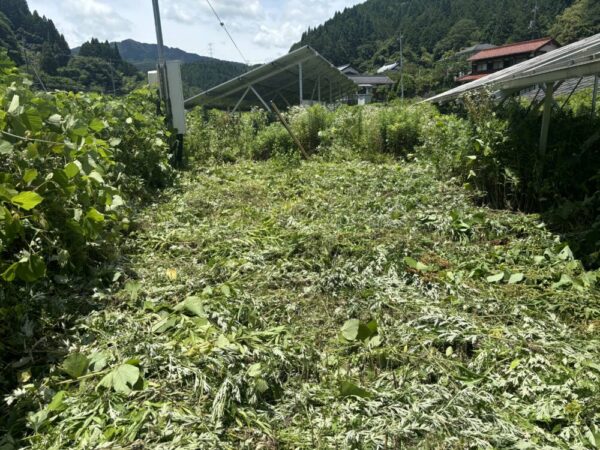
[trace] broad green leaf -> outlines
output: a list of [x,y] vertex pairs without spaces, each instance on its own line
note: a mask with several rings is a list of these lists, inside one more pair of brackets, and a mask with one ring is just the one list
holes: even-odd
[[31,210],[43,202],[44,198],[35,192],[29,191],[27,192],[22,192],[15,196],[10,199],[12,203],[27,211]]
[[92,221],[99,223],[104,222],[105,218],[106,217],[94,208],[92,208],[86,213],[86,218]]
[[92,179],[96,181],[101,184],[104,184],[105,182],[103,178],[100,173],[94,170],[88,175],[88,178]]
[[562,274],[560,280],[552,285],[553,290],[554,289],[558,289],[563,287],[572,286],[573,284],[573,280],[570,276],[566,274]]
[[61,124],[63,119],[61,115],[59,114],[54,114],[47,119],[47,122],[51,124],[51,125],[58,126]]
[[87,127],[79,127],[72,130],[73,134],[80,137],[84,137],[88,136],[89,133]]
[[47,410],[51,412],[59,411],[64,409],[64,398],[66,397],[67,393],[64,391],[59,391],[59,392],[55,394],[51,402],[47,407]]
[[19,95],[14,95],[9,106],[8,111],[9,114],[16,114],[18,111],[20,104],[20,99]]
[[5,281],[9,282],[13,282],[16,279],[17,275],[17,271],[19,264],[20,263],[14,263],[11,265],[3,272],[2,277]]
[[176,325],[178,321],[176,317],[169,316],[165,318],[156,323],[152,328],[152,332],[159,334],[165,333],[167,331],[171,329]]
[[26,184],[30,184],[33,181],[38,177],[38,171],[35,169],[27,169],[24,174],[23,176],[23,180]]
[[79,174],[80,170],[79,166],[76,163],[72,162],[65,166],[64,171],[68,178],[70,179],[74,178],[77,174]]
[[14,145],[9,142],[4,140],[0,140],[0,154],[3,155],[7,155],[12,153],[13,151]]
[[490,276],[487,277],[487,282],[492,283],[497,283],[501,282],[504,278],[505,276],[504,272],[503,272]]
[[89,359],[84,355],[80,353],[75,353],[68,356],[65,360],[62,365],[62,370],[72,378],[77,379],[86,374],[90,363]]
[[255,363],[250,366],[247,372],[248,376],[254,378],[260,377],[262,373],[262,368],[260,363]]
[[140,380],[140,370],[138,367],[128,364],[120,365],[103,378],[98,385],[98,387],[104,387],[108,389],[111,389],[118,393],[129,394]]
[[228,298],[231,297],[231,288],[226,284],[225,284],[220,287],[221,292],[224,296]]
[[428,266],[418,261],[411,257],[405,257],[404,259],[404,263],[408,266],[413,269],[421,272],[425,272],[429,270]]
[[510,284],[518,284],[524,281],[525,277],[523,273],[517,273],[511,275],[508,282]]
[[452,346],[449,346],[446,350],[445,354],[446,354],[447,357],[451,357],[454,353],[454,350]]
[[125,205],[125,203],[122,197],[118,195],[114,195],[116,196],[113,196],[110,202],[110,210],[113,211]]
[[223,349],[229,347],[231,344],[230,340],[224,335],[222,333],[217,339],[216,344],[215,342],[216,347]]
[[99,119],[95,118],[90,122],[89,127],[89,128],[96,132],[98,132],[102,131],[105,127],[104,122]]
[[345,381],[340,384],[340,393],[342,397],[349,397],[370,398],[372,395],[368,391],[360,387],[353,383],[348,381]]
[[349,341],[353,341],[357,339],[359,332],[360,325],[360,321],[356,319],[353,319],[346,321],[341,330],[342,335],[345,339]]
[[42,130],[44,126],[43,121],[41,117],[37,111],[30,109],[23,116],[24,121],[27,125],[30,131],[34,132],[38,132]]
[[16,268],[16,276],[22,281],[31,283],[36,281],[42,278],[46,275],[46,266],[43,258],[37,255],[30,255],[19,262]]
[[108,364],[108,357],[106,353],[102,352],[97,352],[93,354],[89,357],[90,362],[89,365],[89,369],[93,372],[98,372],[103,370]]
[[357,338],[360,340],[364,341],[369,338],[377,334],[378,328],[377,322],[373,320],[367,324],[360,323]]
[[16,190],[11,186],[4,184],[0,184],[0,198],[2,198],[8,201],[10,201],[14,196],[18,195],[18,191]]
[[206,317],[206,314],[203,308],[203,300],[199,297],[192,296],[187,298],[184,302],[184,306],[187,311],[197,316],[202,317]]
[[569,246],[565,246],[562,250],[558,255],[558,259],[565,261],[570,261],[574,260],[574,255],[572,251]]
[[521,364],[521,360],[520,359],[516,359],[514,360],[513,360],[509,368],[509,371],[513,371],[514,370]]

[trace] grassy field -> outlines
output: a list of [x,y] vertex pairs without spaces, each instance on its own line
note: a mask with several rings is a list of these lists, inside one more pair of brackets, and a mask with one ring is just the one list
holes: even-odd
[[[101,306],[77,320],[64,344],[70,355],[41,380],[24,373],[22,386],[7,400],[15,405],[26,400],[35,406],[27,421],[31,432],[25,446],[35,449],[401,449],[584,449],[600,447],[600,299],[595,274],[585,272],[568,247],[536,217],[478,207],[471,194],[456,183],[440,182],[425,163],[349,160],[332,163],[317,159],[301,164],[276,160],[207,166],[190,171],[176,188],[166,191],[160,200],[137,215],[135,231],[129,236],[114,288],[97,290],[90,302]],[[14,448],[10,441],[0,438],[0,449]]]

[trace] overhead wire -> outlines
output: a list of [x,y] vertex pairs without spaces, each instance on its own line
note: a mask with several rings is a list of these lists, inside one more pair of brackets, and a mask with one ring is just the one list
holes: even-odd
[[249,66],[249,60],[245,56],[229,31],[223,20],[220,17],[216,10],[213,6],[210,0],[206,0],[206,1],[219,23],[229,38],[247,66]]

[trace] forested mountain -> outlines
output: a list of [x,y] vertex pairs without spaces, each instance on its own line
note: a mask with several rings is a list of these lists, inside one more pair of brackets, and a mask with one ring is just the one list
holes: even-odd
[[335,64],[351,63],[365,67],[385,62],[387,57],[399,49],[398,37],[403,34],[406,49],[419,55],[427,52],[439,59],[446,51],[455,50],[479,42],[488,42],[496,45],[539,37],[548,33],[557,16],[572,4],[574,0],[413,0],[409,1],[391,0],[369,0],[337,14],[324,24],[303,34],[302,40],[292,48],[308,44],[314,47]]
[[31,57],[37,57],[41,70],[51,74],[55,73],[57,68],[65,66],[70,58],[70,49],[64,37],[56,28],[52,20],[39,15],[35,10],[32,14],[25,0],[0,0],[0,44],[7,49],[9,56],[18,64],[24,63]]
[[[183,51],[177,48],[165,47],[165,55],[168,60],[178,60],[183,62],[182,73],[186,97],[203,91],[226,81],[247,71],[247,66],[241,63],[221,60]],[[141,72],[146,72],[155,68],[157,63],[157,44],[142,43],[129,39],[124,41],[115,43],[121,58],[137,67]],[[82,54],[84,47],[72,49],[74,54]]]
[[188,97],[199,93],[212,87],[216,86],[248,71],[248,66],[244,64],[235,62],[225,61],[209,58],[205,58],[204,60],[182,65],[182,75],[185,93]]
[[[30,11],[26,0],[0,0],[0,47],[6,49],[9,56],[16,64],[25,67],[38,87],[84,91],[90,90],[118,94],[128,91],[145,80],[142,74],[156,66],[157,48],[155,44],[148,44],[127,40],[117,43],[101,42],[94,38],[72,51],[69,47],[64,37],[56,28],[51,20],[41,16],[35,11]],[[185,63],[182,69],[186,95],[191,95],[212,87],[246,71],[246,65],[202,56],[174,48],[166,47],[166,59],[179,60]]]
[[137,70],[113,54],[108,55],[112,50],[108,43],[103,44],[94,39],[87,44],[88,54],[73,59],[68,43],[51,20],[39,15],[36,11],[30,11],[26,0],[0,0],[0,46],[6,49],[9,56],[15,63],[24,67],[39,88],[58,89],[67,89],[76,91],[87,90],[118,93],[126,91],[141,79],[138,75]]
[[400,58],[400,48],[399,37],[403,35],[405,66],[405,85],[409,95],[423,95],[452,86],[457,73],[468,69],[465,56],[456,56],[460,49],[479,43],[488,43],[499,45],[551,35],[563,44],[600,32],[600,2],[596,0],[370,0],[337,13],[334,17],[321,25],[304,33],[300,41],[292,49],[305,45],[311,45],[336,65],[350,63],[363,71],[368,72]]
[[[104,92],[120,93],[127,92],[137,85],[142,83],[144,78],[137,68],[122,58],[117,45],[107,42],[101,42],[97,39],[93,38],[78,49],[77,55],[73,55],[68,65],[58,70],[58,75],[62,78],[50,80],[50,83],[58,83],[58,88],[67,88],[76,90],[87,89]],[[79,88],[74,85],[79,85]]]
[[[123,58],[143,71],[152,70],[155,68],[157,60],[157,44],[142,43],[131,39],[116,43]],[[165,49],[165,55],[168,60],[178,60],[184,63],[189,63],[211,59],[193,53],[189,53],[177,48],[167,47]]]

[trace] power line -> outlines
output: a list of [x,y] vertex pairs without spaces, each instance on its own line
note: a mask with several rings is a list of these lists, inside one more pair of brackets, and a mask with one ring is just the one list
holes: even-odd
[[227,28],[225,24],[221,19],[217,12],[210,1],[211,0],[206,0],[207,3],[211,9],[213,13],[217,19],[220,25],[223,29],[246,64],[246,65],[250,65],[248,60],[244,55],[235,41]]

